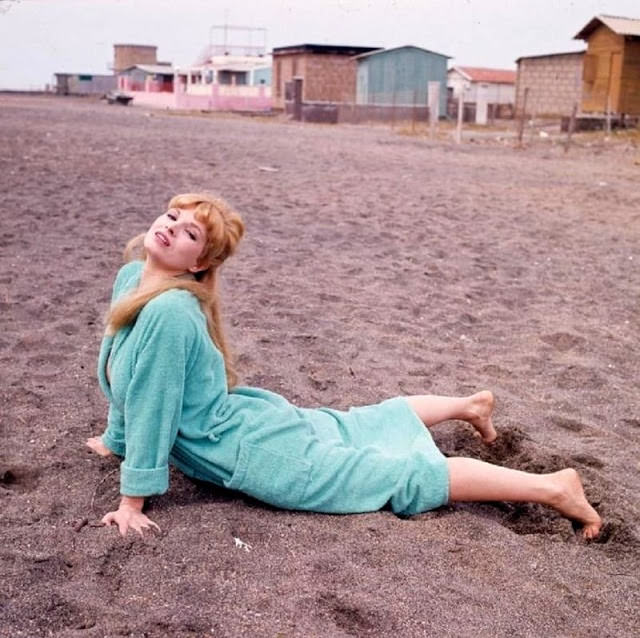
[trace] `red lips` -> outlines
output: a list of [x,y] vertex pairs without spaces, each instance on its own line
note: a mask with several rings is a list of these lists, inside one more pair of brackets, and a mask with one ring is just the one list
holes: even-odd
[[155,231],[155,235],[159,240],[160,242],[166,246],[170,246],[170,242],[168,238],[164,233],[160,231]]

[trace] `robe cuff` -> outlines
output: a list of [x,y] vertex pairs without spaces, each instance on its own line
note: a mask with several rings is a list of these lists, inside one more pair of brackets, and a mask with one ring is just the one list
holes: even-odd
[[169,469],[168,465],[160,468],[144,469],[138,469],[127,467],[124,460],[120,467],[121,471],[120,482],[120,491],[122,495],[138,497],[142,497],[165,493],[168,489],[169,477]]
[[104,445],[116,455],[121,457],[125,457],[126,446],[124,440],[119,440],[111,436],[107,431],[102,435],[101,440]]

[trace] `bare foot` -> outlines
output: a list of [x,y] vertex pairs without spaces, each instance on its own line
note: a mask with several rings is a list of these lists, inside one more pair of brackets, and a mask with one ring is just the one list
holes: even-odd
[[551,506],[566,517],[579,522],[583,524],[582,535],[585,539],[593,539],[598,535],[602,524],[602,519],[593,507],[587,502],[579,475],[574,469],[568,468],[549,475],[557,492],[549,502]]
[[464,419],[475,428],[476,432],[482,439],[484,443],[489,444],[496,440],[497,434],[492,422],[492,418],[495,402],[493,394],[489,391],[485,390],[470,396],[469,399],[468,417]]
[[105,446],[102,442],[100,437],[92,437],[86,440],[86,444],[91,450],[101,456],[106,457],[111,456],[112,454],[111,450]]

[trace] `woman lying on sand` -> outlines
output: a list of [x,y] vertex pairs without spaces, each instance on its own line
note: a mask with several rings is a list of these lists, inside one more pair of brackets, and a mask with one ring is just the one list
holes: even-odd
[[348,411],[297,408],[281,396],[262,389],[238,386],[222,330],[216,286],[218,269],[234,251],[244,232],[243,220],[224,202],[208,195],[186,194],[172,198],[168,211],[155,220],[147,233],[131,240],[128,252],[142,240],[144,258],[126,263],[116,277],[106,333],[101,346],[98,371],[100,385],[110,403],[107,428],[102,436],[89,439],[86,444],[97,454],[122,456],[119,508],[101,519],[107,525],[117,524],[121,534],[159,527],[142,512],[145,497],[167,492],[170,462],[189,476],[244,493],[277,507],[331,513],[375,512],[387,504],[398,514],[411,515],[457,501],[523,501],[545,504],[581,524],[586,539],[597,537],[602,520],[585,498],[580,479],[572,468],[541,475],[495,466],[472,458],[445,458],[434,443],[427,428],[452,418],[468,422],[487,445],[497,437],[492,421],[494,398],[488,390],[465,397],[423,396],[397,397],[372,406],[352,408]]

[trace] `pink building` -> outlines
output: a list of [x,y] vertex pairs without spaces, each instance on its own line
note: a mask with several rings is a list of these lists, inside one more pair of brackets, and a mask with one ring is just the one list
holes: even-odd
[[[211,60],[205,65],[191,67],[187,69],[178,69],[168,64],[137,64],[122,70],[118,75],[118,89],[132,96],[134,104],[159,108],[194,110],[216,110],[261,112],[271,110],[270,63],[263,58],[257,61],[238,60],[229,57],[214,64]],[[269,79],[269,84],[264,80],[265,76]]]

